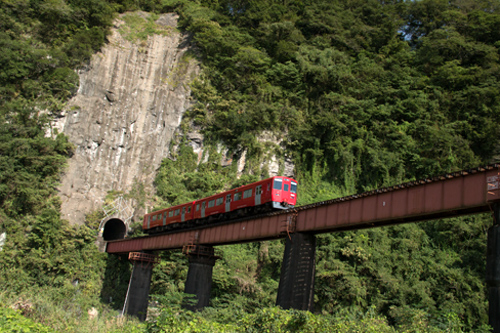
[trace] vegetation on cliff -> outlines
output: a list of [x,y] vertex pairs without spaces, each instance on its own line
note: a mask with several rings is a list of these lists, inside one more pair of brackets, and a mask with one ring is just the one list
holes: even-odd
[[[159,319],[142,326],[111,322],[114,313],[104,302],[120,307],[129,267],[126,262],[98,253],[93,243],[95,231],[86,225],[74,228],[61,219],[55,187],[72,147],[64,135],[47,136],[51,117],[56,116],[79,87],[76,72],[103,43],[116,12],[140,9],[157,13],[175,11],[180,14],[180,28],[192,33],[197,55],[203,63],[203,76],[193,84],[193,95],[199,102],[185,117],[184,126],[192,122],[202,127],[208,147],[221,141],[236,151],[247,147],[249,166],[239,181],[233,167],[221,168],[216,150],[212,148],[208,162],[196,165],[196,158],[182,140],[176,161],[165,160],[155,181],[162,206],[189,200],[268,175],[257,167],[267,148],[254,137],[265,130],[287,138],[287,151],[295,163],[302,204],[486,163],[498,153],[500,106],[500,13],[500,1],[436,0],[408,1],[346,0],[284,1],[90,0],[0,0],[0,231],[8,234],[0,254],[0,299],[11,304],[27,299],[34,306],[25,314],[56,329],[80,331],[94,328],[131,331],[194,331],[205,327],[207,331],[320,331],[322,327],[340,327],[338,331],[446,331],[482,330],[488,318],[484,274],[486,232],[491,220],[485,215],[373,230],[325,235],[317,239],[316,312],[324,316],[266,308],[274,304],[282,252],[282,241],[224,247],[214,270],[213,306],[201,314],[161,309],[162,304],[173,304],[182,291],[187,269],[186,259],[178,252],[162,254],[162,263],[156,267],[152,293],[158,295]],[[45,331],[8,309],[0,308],[7,320],[0,321],[0,328],[11,329],[12,323]],[[105,322],[93,322],[86,312],[91,306],[99,309]],[[89,324],[78,328],[79,321]]]

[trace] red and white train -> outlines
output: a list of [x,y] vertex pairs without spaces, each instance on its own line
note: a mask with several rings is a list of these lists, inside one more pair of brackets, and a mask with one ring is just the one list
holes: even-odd
[[277,209],[287,209],[295,206],[297,198],[297,181],[288,177],[276,176],[234,189],[192,202],[175,206],[150,213],[144,216],[143,228],[146,232],[151,233],[179,227],[189,227],[198,224],[210,223],[215,220],[228,220],[253,214],[260,213]]

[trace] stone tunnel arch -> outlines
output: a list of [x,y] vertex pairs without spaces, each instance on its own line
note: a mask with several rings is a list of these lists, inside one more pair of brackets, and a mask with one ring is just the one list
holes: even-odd
[[102,236],[104,241],[108,241],[115,240],[124,239],[126,235],[127,231],[127,227],[125,223],[122,219],[118,218],[110,218],[109,220],[104,223]]

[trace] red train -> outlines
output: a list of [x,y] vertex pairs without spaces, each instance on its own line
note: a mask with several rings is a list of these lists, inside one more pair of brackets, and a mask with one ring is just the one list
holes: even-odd
[[276,176],[234,189],[192,202],[175,206],[144,215],[143,228],[146,232],[151,233],[184,226],[188,227],[198,224],[209,223],[215,220],[227,220],[245,216],[252,214],[270,211],[274,209],[287,209],[295,206],[297,197],[297,181],[288,177]]

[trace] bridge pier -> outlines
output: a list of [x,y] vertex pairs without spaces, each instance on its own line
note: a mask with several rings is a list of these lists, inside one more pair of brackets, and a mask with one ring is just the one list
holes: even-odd
[[137,252],[131,252],[129,255],[129,260],[133,261],[133,267],[122,314],[126,314],[137,317],[138,319],[142,321],[146,320],[148,306],[150,286],[153,266],[156,260],[156,256],[150,254]]
[[493,218],[494,224],[488,231],[487,253],[486,272],[486,282],[488,287],[489,313],[489,324],[493,329],[492,333],[500,333],[500,203],[493,203]]
[[284,309],[292,309],[313,311],[314,303],[314,286],[315,264],[315,247],[316,243],[315,235],[302,233],[293,233],[286,241],[276,304]]
[[211,246],[201,246],[191,246],[186,252],[189,257],[189,265],[188,274],[185,285],[185,293],[196,295],[190,299],[190,301],[184,303],[183,307],[190,310],[195,311],[200,310],[209,305],[212,280],[213,267],[217,258],[214,254],[214,248]]

